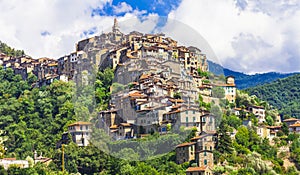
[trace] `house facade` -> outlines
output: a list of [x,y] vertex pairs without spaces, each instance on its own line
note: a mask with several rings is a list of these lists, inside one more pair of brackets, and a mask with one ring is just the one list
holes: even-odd
[[176,146],[176,163],[181,164],[187,162],[191,162],[189,161],[195,160],[195,142],[191,142],[187,143],[184,143]]
[[80,121],[81,122],[76,122],[69,125],[68,126],[68,133],[71,134],[72,138],[72,141],[78,145],[79,146],[87,146],[89,144],[89,140],[91,136],[92,130],[92,123],[88,122],[84,122]]

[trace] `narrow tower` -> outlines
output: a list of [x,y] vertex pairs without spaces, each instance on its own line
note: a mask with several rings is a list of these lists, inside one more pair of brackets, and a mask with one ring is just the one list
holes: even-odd
[[117,33],[119,30],[118,22],[116,18],[114,18],[114,24],[112,28],[113,33]]

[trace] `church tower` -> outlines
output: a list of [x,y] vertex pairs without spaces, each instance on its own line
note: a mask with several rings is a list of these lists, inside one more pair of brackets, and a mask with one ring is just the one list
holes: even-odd
[[119,29],[118,22],[116,18],[114,20],[114,24],[112,28],[113,33],[117,33],[120,32]]

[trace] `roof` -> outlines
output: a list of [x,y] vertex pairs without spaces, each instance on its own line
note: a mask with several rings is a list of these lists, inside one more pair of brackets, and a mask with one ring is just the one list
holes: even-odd
[[193,140],[191,141],[196,140],[209,136],[210,135],[206,134],[204,135],[196,136],[190,139]]
[[298,119],[294,118],[291,118],[283,120],[283,122],[296,121],[300,120]]
[[109,128],[112,129],[117,129],[119,127],[117,125],[113,125]]
[[173,102],[182,103],[185,101],[181,99],[169,99],[169,101]]
[[176,148],[182,147],[189,146],[196,144],[196,142],[190,142],[186,143],[183,143],[176,146]]
[[237,85],[233,84],[214,84],[215,86],[226,87],[235,87]]
[[17,159],[15,158],[4,158],[1,160],[7,160],[12,161]]
[[49,161],[53,161],[52,160],[51,158],[43,157],[39,157],[35,160],[41,162],[41,163],[45,163]]
[[264,109],[264,107],[262,106],[250,105],[252,106],[248,106],[254,108]]
[[132,125],[129,123],[120,123],[121,127],[122,126],[128,127]]
[[139,92],[136,92],[129,94],[129,97],[142,97],[146,95],[143,95]]
[[84,125],[92,125],[92,123],[88,122],[78,121],[80,122],[76,122],[68,125],[69,126]]
[[282,127],[280,126],[268,126],[269,129],[280,129]]
[[136,85],[140,85],[139,84],[138,82],[132,82],[132,84]]
[[185,171],[188,172],[195,172],[204,171],[208,168],[203,166],[201,167],[190,167]]
[[298,122],[294,124],[289,126],[291,128],[300,127],[300,122]]
[[142,74],[140,78],[140,80],[149,78],[150,75],[144,74]]

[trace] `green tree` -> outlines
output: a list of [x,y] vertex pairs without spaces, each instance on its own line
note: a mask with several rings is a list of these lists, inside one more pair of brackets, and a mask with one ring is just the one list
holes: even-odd
[[217,151],[221,153],[222,154],[232,154],[233,150],[232,143],[232,141],[230,137],[227,133],[229,132],[229,127],[225,120],[223,119],[220,124],[220,127],[218,129],[219,140],[217,148]]
[[225,92],[223,88],[221,87],[213,87],[212,90],[212,97],[217,98],[224,98],[225,96]]
[[240,126],[238,129],[238,130],[235,137],[236,137],[236,139],[237,143],[246,147],[250,146],[249,145],[249,133],[248,129],[244,126]]
[[274,121],[272,117],[269,115],[266,117],[266,121],[269,126],[273,126],[274,125]]

